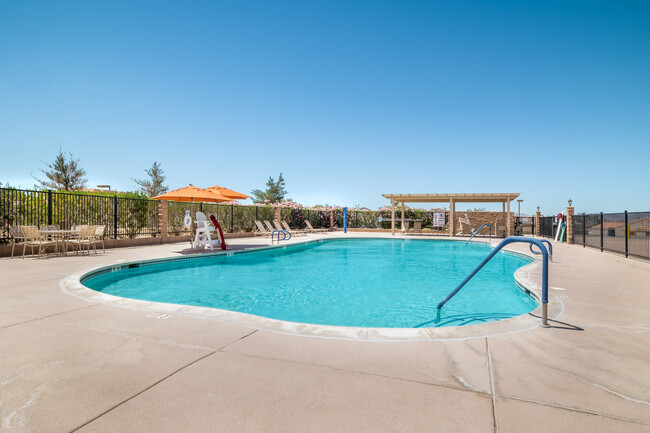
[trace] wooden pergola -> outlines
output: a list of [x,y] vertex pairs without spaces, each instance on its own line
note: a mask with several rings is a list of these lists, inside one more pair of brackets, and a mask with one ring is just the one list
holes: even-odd
[[448,194],[436,193],[434,194],[383,194],[381,195],[391,201],[391,233],[395,236],[395,211],[396,203],[401,203],[401,221],[404,221],[404,203],[449,203],[450,210],[449,227],[449,236],[454,236],[455,228],[455,203],[488,203],[501,202],[503,205],[503,212],[506,223],[506,236],[510,236],[511,232],[510,218],[505,216],[510,214],[510,202],[519,197],[520,193],[464,193]]

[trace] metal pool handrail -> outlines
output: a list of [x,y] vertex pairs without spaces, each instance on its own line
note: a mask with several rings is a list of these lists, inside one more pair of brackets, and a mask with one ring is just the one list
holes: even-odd
[[492,228],[490,224],[486,223],[487,224],[483,224],[479,229],[474,232],[470,238],[466,243],[466,246],[473,238],[473,237],[477,235],[483,227],[488,226],[490,229],[489,234],[490,238],[490,242],[491,242],[492,230]]
[[543,258],[542,273],[542,309],[543,307],[542,327],[549,327],[547,317],[548,291],[548,258],[549,254],[544,244],[540,240],[532,238],[511,236],[501,241],[465,279],[450,293],[438,304],[437,309],[439,310],[469,282],[489,260],[491,260],[502,248],[511,243],[523,242],[537,245],[540,249]]
[[[545,239],[542,239],[541,242],[548,244],[548,247],[549,257],[551,260],[552,261],[553,252],[552,245],[550,241]],[[529,246],[530,251],[535,254],[538,255],[543,253],[541,252],[537,252],[532,249],[533,244],[531,243]]]
[[[285,230],[274,230],[271,234],[272,246],[273,244],[274,238],[273,238],[276,233],[277,233],[277,238],[278,244],[279,244],[281,240],[287,240],[291,239],[291,234],[289,231]],[[284,235],[283,236],[282,239],[280,239],[280,234]],[[288,239],[287,237],[288,234]]]

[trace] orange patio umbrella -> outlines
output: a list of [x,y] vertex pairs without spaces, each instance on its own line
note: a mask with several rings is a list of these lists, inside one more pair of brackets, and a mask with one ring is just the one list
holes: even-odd
[[211,187],[206,189],[206,190],[217,193],[226,197],[227,197],[231,200],[236,200],[249,198],[250,196],[231,190],[220,186],[216,185]]
[[218,192],[214,191],[210,191],[190,185],[170,192],[168,192],[151,198],[153,199],[185,202],[214,202],[218,203],[231,201],[232,198],[225,196]]

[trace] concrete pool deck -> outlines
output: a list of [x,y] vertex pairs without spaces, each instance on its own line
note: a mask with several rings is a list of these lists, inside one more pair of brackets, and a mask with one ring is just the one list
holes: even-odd
[[[286,334],[166,311],[140,310],[96,303],[69,295],[58,288],[61,279],[82,269],[129,261],[186,254],[187,243],[107,250],[97,256],[53,256],[41,259],[0,259],[0,416],[3,431],[20,432],[268,432],[400,431],[491,432],[650,432],[650,263],[565,244],[554,244],[554,262],[550,267],[550,291],[562,301],[563,311],[548,330],[537,327],[523,331],[474,338],[391,342],[335,339]],[[243,238],[229,240],[236,249],[270,244],[267,239]],[[514,245],[512,250],[527,251],[527,245]],[[539,269],[530,276],[539,283]]]

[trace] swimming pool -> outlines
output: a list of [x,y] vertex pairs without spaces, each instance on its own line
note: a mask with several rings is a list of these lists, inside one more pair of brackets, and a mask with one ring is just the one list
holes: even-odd
[[375,328],[409,328],[455,326],[490,322],[526,314],[536,308],[537,302],[518,287],[512,274],[532,260],[508,253],[498,253],[461,292],[444,306],[439,316],[435,306],[492,250],[487,244],[434,240],[388,239],[331,239],[257,251],[243,251],[235,253],[132,264],[95,271],[82,278],[81,282],[91,289],[116,296],[148,301],[217,308],[285,321],[337,326]]

